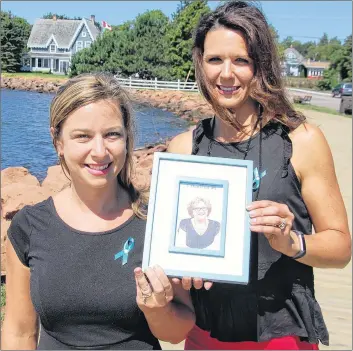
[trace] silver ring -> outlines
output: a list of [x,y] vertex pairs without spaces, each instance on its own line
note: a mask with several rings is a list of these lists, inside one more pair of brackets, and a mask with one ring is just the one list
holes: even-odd
[[147,298],[151,297],[152,296],[152,292],[148,293],[150,294],[145,294],[142,292],[141,292],[143,300],[143,303],[146,304]]
[[277,226],[280,230],[284,230],[286,226],[286,220],[287,219],[283,218],[281,223],[278,225]]

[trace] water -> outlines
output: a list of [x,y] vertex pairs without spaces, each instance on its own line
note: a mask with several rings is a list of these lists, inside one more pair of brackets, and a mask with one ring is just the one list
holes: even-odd
[[[1,128],[1,170],[10,167],[23,166],[27,169],[40,180],[45,179],[47,167],[57,164],[57,155],[52,144],[49,131],[49,109],[50,103],[54,95],[41,93],[1,89],[1,115],[2,119]],[[136,143],[136,147],[141,147],[145,145],[165,140],[165,138],[176,135],[184,131],[187,127],[187,123],[169,112],[154,108],[147,107],[140,104],[134,104],[137,128]]]

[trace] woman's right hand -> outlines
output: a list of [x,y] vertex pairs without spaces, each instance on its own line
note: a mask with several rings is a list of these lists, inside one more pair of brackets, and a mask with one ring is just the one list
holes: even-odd
[[193,285],[196,290],[200,289],[203,287],[207,290],[208,290],[212,287],[213,283],[214,282],[204,281],[200,278],[182,277],[182,279],[176,278],[172,278],[173,283],[176,284],[181,284],[184,289],[186,290],[190,290]]

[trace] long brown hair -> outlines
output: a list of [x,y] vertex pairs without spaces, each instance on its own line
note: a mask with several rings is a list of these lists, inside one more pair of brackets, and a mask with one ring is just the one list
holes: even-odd
[[217,28],[226,28],[232,30],[238,30],[244,35],[247,45],[249,56],[254,62],[255,73],[250,88],[250,97],[257,103],[259,108],[269,120],[277,120],[293,130],[307,119],[302,113],[295,111],[286,95],[281,75],[281,70],[279,58],[276,46],[268,24],[262,12],[253,3],[242,1],[230,1],[218,7],[212,12],[203,16],[200,20],[195,32],[192,52],[195,67],[196,79],[201,92],[207,101],[211,104],[217,115],[221,119],[238,130],[242,128],[239,122],[235,120],[234,115],[229,109],[219,106],[211,89],[204,72],[203,65],[204,42],[208,32]]
[[[123,167],[117,178],[118,183],[128,192],[132,203],[132,208],[135,214],[144,219],[146,213],[147,193],[137,191],[131,181],[132,176],[133,162],[132,158],[134,143],[135,125],[131,107],[130,99],[127,93],[119,84],[113,75],[105,73],[95,73],[93,74],[83,74],[69,80],[63,85],[59,89],[51,104],[50,111],[50,127],[54,129],[53,138],[53,143],[56,150],[57,148],[57,143],[60,136],[63,123],[74,111],[86,105],[103,100],[108,100],[114,102],[121,111],[126,135],[126,159]],[[59,156],[59,161],[65,175],[71,175],[64,158]]]

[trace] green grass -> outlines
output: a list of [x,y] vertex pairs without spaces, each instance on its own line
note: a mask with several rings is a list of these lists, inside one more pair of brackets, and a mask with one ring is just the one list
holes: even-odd
[[1,284],[1,322],[3,322],[4,316],[4,308],[6,301],[6,295],[5,288],[5,284]]
[[42,78],[50,80],[56,80],[54,79],[63,80],[67,80],[68,78],[67,76],[63,75],[58,75],[40,72],[22,72],[14,73],[2,72],[2,76],[4,77],[13,78],[19,77],[17,78]]
[[300,104],[296,103],[295,102],[294,107],[299,109],[308,110],[326,113],[330,114],[337,115],[345,117],[352,118],[352,115],[350,114],[344,114],[340,113],[334,109],[329,108],[320,106],[317,106],[309,104]]

